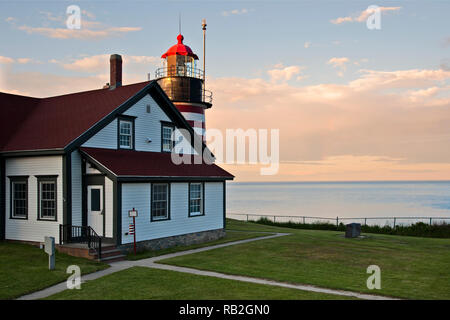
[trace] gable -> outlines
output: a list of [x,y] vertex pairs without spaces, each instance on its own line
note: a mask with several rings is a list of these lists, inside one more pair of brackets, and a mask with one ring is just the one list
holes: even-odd
[[[122,113],[117,115],[112,121],[82,144],[82,147],[114,149],[118,149],[118,117],[123,116],[132,117],[134,125],[133,149],[137,151],[160,152],[162,148],[161,141],[162,127],[163,123],[173,123],[176,131],[179,127],[175,124],[176,120],[169,116],[163,107],[148,93]],[[176,137],[181,138],[175,150],[181,150],[187,154],[197,154],[187,139],[186,139],[178,132],[175,133]]]
[[[2,153],[11,152],[45,150],[62,150],[73,141],[78,138],[120,106],[125,103],[147,86],[150,82],[145,82],[119,87],[114,90],[104,89],[95,90],[41,99],[4,94],[0,93],[0,103],[3,123],[5,121],[8,134],[2,135],[2,139],[7,138],[0,146]],[[2,116],[9,113],[9,109],[14,111],[12,118],[17,119],[8,123],[8,116]]]

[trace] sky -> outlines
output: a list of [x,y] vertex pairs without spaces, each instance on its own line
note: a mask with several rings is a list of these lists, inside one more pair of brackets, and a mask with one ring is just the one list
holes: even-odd
[[[264,164],[223,164],[224,168],[236,175],[236,181],[339,181],[372,180],[450,180],[450,18],[450,2],[442,1],[188,1],[0,1],[0,92],[43,97],[99,88],[109,81],[109,54],[122,54],[124,62],[123,83],[127,84],[144,81],[161,65],[160,55],[176,42],[181,14],[181,30],[187,44],[202,58],[202,42],[201,19],[206,18],[208,23],[206,56],[207,88],[213,92],[213,107],[206,111],[206,127],[217,129],[279,129],[279,171],[272,175],[260,175]],[[71,30],[66,27],[68,5],[78,5],[82,13],[80,30]],[[366,24],[369,15],[366,10],[371,5],[378,5],[381,12],[380,29],[369,29]]]

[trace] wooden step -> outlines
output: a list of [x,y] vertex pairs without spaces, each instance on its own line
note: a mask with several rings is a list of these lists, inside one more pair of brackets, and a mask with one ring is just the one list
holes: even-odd
[[[102,246],[102,254],[104,251],[117,250],[117,247],[114,245],[111,245],[107,246]],[[96,255],[96,250],[92,248],[90,248],[89,251],[90,254],[95,255]]]
[[127,255],[121,254],[115,255],[113,256],[103,257],[103,255],[102,253],[102,258],[99,260],[106,263],[109,263],[114,262],[121,261],[125,260],[126,256]]
[[[102,247],[100,261],[108,263],[110,262],[121,261],[125,259],[126,255],[122,254],[122,252],[115,246],[111,245],[111,246]],[[98,259],[98,255],[96,251],[91,249],[90,252],[91,257],[95,258],[93,259]]]

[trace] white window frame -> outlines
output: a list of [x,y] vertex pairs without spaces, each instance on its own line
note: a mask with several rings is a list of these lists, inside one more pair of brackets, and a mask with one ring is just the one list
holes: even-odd
[[[53,221],[57,221],[57,209],[58,203],[57,184],[57,180],[55,179],[41,179],[43,180],[39,180],[39,205],[39,220]],[[43,200],[42,194],[43,196],[43,184],[54,184],[54,199],[52,200],[47,200],[49,199]],[[53,208],[54,212],[54,216],[43,216],[43,201],[52,201],[54,202],[54,206]]]
[[[198,182],[193,183],[189,183],[189,204],[188,202],[189,210],[189,217],[200,216],[204,215],[204,186],[202,182]],[[192,185],[196,185],[200,186],[199,195],[199,197],[192,198]],[[192,211],[192,206],[191,201],[199,201],[199,211]]]
[[[120,150],[121,149],[133,149],[133,121],[119,119],[119,137],[118,142]],[[122,123],[126,123],[130,125],[130,133],[128,134],[122,133],[121,128]],[[122,145],[121,142],[121,136],[129,136],[130,140],[130,145]]]
[[[168,183],[153,183],[151,189],[151,202],[152,200],[151,207],[151,221],[156,221],[169,220],[170,218],[170,211],[169,213],[170,207],[170,184]],[[165,201],[166,203],[165,209],[166,211],[166,215],[164,216],[154,216],[154,204],[159,202],[163,202]],[[156,186],[157,187],[159,186],[166,186],[166,200],[155,200],[154,191]]]
[[[11,217],[15,219],[28,219],[28,184],[27,180],[18,179],[16,180],[11,181],[11,188],[10,192],[11,196]],[[16,202],[15,193],[16,195],[15,189],[15,185],[17,184],[21,184],[25,185],[25,198],[23,199],[18,199],[24,201],[25,201],[25,211],[24,215],[20,215],[16,214]]]
[[[171,125],[167,125],[163,124],[162,126],[161,135],[161,148],[163,152],[172,152],[172,151],[174,147],[174,141],[173,137],[174,135],[175,127]],[[164,137],[164,130],[166,129],[170,129],[170,148],[168,149],[165,148],[165,144],[164,142],[168,140],[168,139]]]

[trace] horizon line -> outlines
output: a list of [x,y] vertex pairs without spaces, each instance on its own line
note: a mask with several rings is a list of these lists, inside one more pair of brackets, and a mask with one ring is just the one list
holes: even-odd
[[296,181],[283,181],[279,180],[281,181],[231,181],[228,183],[368,183],[379,182],[377,183],[384,182],[437,182],[450,182],[450,180],[330,180],[316,181],[312,180]]

